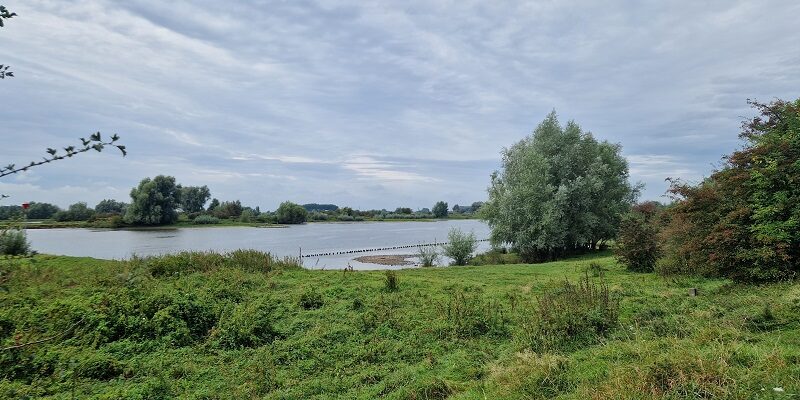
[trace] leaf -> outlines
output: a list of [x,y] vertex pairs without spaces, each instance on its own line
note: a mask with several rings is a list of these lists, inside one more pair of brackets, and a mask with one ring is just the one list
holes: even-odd
[[57,152],[58,151],[52,148],[48,148],[47,151],[50,155],[55,155]]
[[100,132],[96,132],[90,136],[90,140],[95,141],[101,141],[101,137]]
[[119,146],[115,146],[122,152],[124,158],[127,155],[126,146],[122,145],[117,145]]

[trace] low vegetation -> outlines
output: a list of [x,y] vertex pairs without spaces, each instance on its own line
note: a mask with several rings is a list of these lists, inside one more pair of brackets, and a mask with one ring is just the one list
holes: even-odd
[[452,228],[448,234],[448,240],[447,244],[443,245],[444,255],[451,258],[453,260],[453,264],[462,266],[468,263],[477,248],[477,241],[473,232],[466,233],[457,228]]
[[[391,272],[306,271],[289,260],[277,260],[261,252],[243,251],[228,254],[194,253],[135,259],[127,262],[48,256],[0,261],[0,398],[257,398],[532,399],[645,399],[650,398],[787,399],[800,394],[800,284],[787,282],[752,287],[714,278],[665,278],[653,273],[630,272],[607,252],[547,264],[414,269]],[[689,296],[689,288],[698,288],[698,296]]]

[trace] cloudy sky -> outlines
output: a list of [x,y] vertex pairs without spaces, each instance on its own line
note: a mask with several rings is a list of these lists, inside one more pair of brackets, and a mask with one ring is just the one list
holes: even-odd
[[11,64],[17,77],[0,81],[0,162],[22,163],[40,157],[46,147],[71,144],[92,132],[119,133],[131,153],[124,159],[114,152],[91,154],[0,180],[0,191],[17,200],[49,201],[64,206],[83,199],[92,205],[103,198],[127,199],[129,190],[143,177],[169,173],[186,185],[209,185],[214,196],[272,210],[280,201],[329,202],[361,208],[429,207],[437,200],[463,204],[485,199],[490,173],[499,167],[500,151],[528,134],[550,110],[556,109],[563,123],[572,118],[599,138],[621,143],[630,163],[632,180],[646,183],[645,198],[660,199],[667,176],[696,180],[709,173],[723,155],[739,146],[737,136],[742,118],[753,114],[745,99],[797,98],[800,93],[800,32],[797,28],[800,1],[782,1],[440,1],[367,2],[351,0],[287,1],[104,1],[0,0],[19,15],[0,29],[0,63]]

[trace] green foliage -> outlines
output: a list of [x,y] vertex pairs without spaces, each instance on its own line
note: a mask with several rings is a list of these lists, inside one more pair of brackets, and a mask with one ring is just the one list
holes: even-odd
[[492,228],[491,241],[498,246],[509,242],[526,261],[540,261],[582,252],[596,247],[598,243],[614,238],[622,215],[628,210],[637,192],[628,181],[628,164],[621,154],[621,146],[603,141],[599,142],[589,133],[584,131],[572,120],[562,127],[553,111],[538,125],[533,134],[504,151],[502,172],[494,172],[489,190],[489,200],[480,208],[480,215]]
[[659,234],[659,205],[653,202],[646,202],[633,207],[631,211],[623,217],[616,242],[615,253],[617,259],[631,271],[640,272],[650,272],[654,271],[656,263],[662,252]]
[[433,215],[437,218],[447,218],[448,214],[448,203],[447,203],[443,201],[439,201],[433,206],[432,211]]
[[273,326],[272,305],[269,298],[261,298],[257,300],[239,304],[224,312],[211,334],[210,340],[217,346],[226,349],[236,349],[257,347],[269,343],[280,335]]
[[289,257],[280,259],[273,256],[269,253],[253,250],[236,250],[228,253],[200,252],[186,251],[174,254],[150,257],[139,259],[152,275],[157,277],[183,274],[197,272],[209,272],[227,268],[234,268],[250,272],[268,273],[273,271],[299,267],[299,261]]
[[510,253],[504,248],[496,248],[477,255],[469,260],[469,264],[477,266],[486,265],[520,264],[522,261],[518,254],[514,253]]
[[122,202],[111,199],[104,199],[97,204],[94,209],[96,213],[101,214],[124,214],[129,204]]
[[218,224],[220,223],[220,219],[216,217],[209,215],[200,215],[196,217],[192,220],[193,225],[194,224],[201,225],[214,224]]
[[203,212],[205,203],[210,199],[210,191],[208,187],[204,185],[205,186],[189,186],[181,187],[179,192],[180,206],[183,211],[187,213]]
[[256,214],[253,210],[249,208],[245,208],[239,217],[239,221],[242,222],[249,223],[254,221],[257,215]]
[[49,219],[53,217],[56,213],[60,211],[59,207],[52,204],[48,203],[31,202],[29,207],[27,211],[26,211],[28,219]]
[[[50,340],[0,352],[0,398],[96,398],[100,399],[241,398],[289,399],[334,398],[588,399],[779,398],[800,395],[800,316],[800,283],[790,282],[752,286],[731,284],[726,280],[700,278],[662,279],[654,274],[630,273],[607,253],[544,264],[402,270],[402,290],[386,292],[384,270],[348,273],[287,268],[265,273],[257,267],[258,253],[240,252],[235,262],[217,263],[214,255],[176,273],[152,276],[148,270],[149,259],[114,261],[41,255],[0,261],[0,348],[56,337]],[[605,272],[604,281],[619,304],[617,328],[550,344],[551,351],[532,351],[531,327],[539,317],[537,298],[564,290],[557,283],[581,279],[594,262]],[[324,299],[323,307],[305,312],[298,300],[312,290]],[[687,287],[699,287],[701,296],[687,297]],[[786,391],[773,397],[775,387]]]
[[277,222],[281,224],[300,224],[306,222],[308,215],[306,209],[299,205],[288,201],[281,203],[277,210],[276,209]]
[[0,220],[9,220],[13,219],[18,218],[24,215],[22,207],[17,205],[9,205],[7,206],[0,206]]
[[431,267],[437,265],[439,261],[439,252],[436,246],[418,246],[417,257],[421,266],[424,267]]
[[30,245],[27,240],[27,236],[24,230],[13,227],[0,230],[0,255],[9,256],[16,256],[29,254],[30,249]]
[[744,282],[762,282],[796,278],[800,272],[800,187],[800,122],[800,100],[786,102],[778,100],[770,104],[751,103],[762,113],[744,124],[741,136],[745,141],[744,148],[728,156],[723,167],[698,185],[688,185],[673,179],[670,192],[678,200],[668,213],[669,222],[663,233],[667,257],[659,263],[659,270],[668,273],[684,273],[708,276],[722,276]]
[[589,279],[588,275],[574,284],[566,280],[561,284],[542,293],[523,325],[523,343],[535,351],[563,351],[577,348],[596,343],[609,335],[618,325],[619,309],[618,301],[612,296],[606,282],[597,283]]
[[465,338],[485,336],[493,336],[502,337],[508,335],[508,317],[505,311],[505,307],[497,300],[488,299],[478,290],[457,289],[449,293],[445,300],[437,305],[437,312],[445,327],[443,333],[449,335],[460,338]]
[[384,288],[386,291],[391,292],[398,290],[399,286],[399,278],[397,272],[393,270],[385,270]]
[[477,243],[474,232],[466,233],[457,228],[452,228],[448,234],[448,243],[443,246],[444,255],[453,259],[453,265],[466,265],[470,260],[477,247]]
[[212,212],[214,216],[224,219],[233,218],[239,218],[243,211],[243,207],[240,201],[236,200],[237,201],[227,201],[220,203],[214,208]]
[[324,299],[322,295],[313,288],[304,292],[301,295],[298,302],[300,307],[306,310],[311,310],[321,308],[324,304]]
[[130,195],[132,201],[125,214],[125,222],[136,225],[161,225],[173,223],[177,221],[178,217],[177,211],[179,196],[179,192],[175,182],[175,177],[160,175],[152,179],[148,178],[143,179],[137,187],[132,189]]
[[59,211],[54,214],[53,217],[56,221],[87,221],[92,218],[95,214],[95,210],[89,208],[85,202],[79,202],[69,206],[67,210]]

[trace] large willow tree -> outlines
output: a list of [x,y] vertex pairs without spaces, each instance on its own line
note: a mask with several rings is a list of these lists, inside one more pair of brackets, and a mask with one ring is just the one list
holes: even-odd
[[551,112],[537,127],[532,134],[504,151],[502,170],[493,172],[488,201],[481,209],[480,214],[492,228],[491,240],[495,244],[509,244],[527,261],[538,261],[551,259],[595,248],[604,241],[614,238],[622,214],[629,209],[637,194],[637,189],[630,185],[627,162],[621,155],[621,145],[598,141],[588,132],[584,132],[573,120],[561,127],[555,112]]

